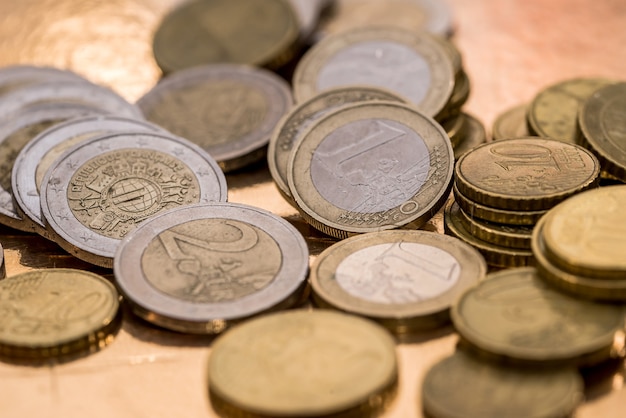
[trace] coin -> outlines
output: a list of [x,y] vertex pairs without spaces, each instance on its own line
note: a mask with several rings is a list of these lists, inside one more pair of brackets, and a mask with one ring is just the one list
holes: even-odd
[[492,135],[494,140],[510,139],[513,138],[526,137],[530,136],[526,121],[526,117],[528,106],[527,104],[522,104],[513,107],[507,110],[498,116],[494,122],[492,130]]
[[110,115],[104,115],[72,119],[62,123],[56,124],[37,135],[20,150],[13,165],[11,180],[12,190],[14,200],[17,205],[16,210],[26,223],[30,223],[32,230],[46,237],[47,233],[41,213],[41,205],[40,196],[41,184],[46,171],[63,152],[85,139],[109,132],[128,131],[147,131],[158,132],[163,130],[159,126],[140,120]]
[[476,147],[459,158],[455,168],[455,183],[460,193],[476,203],[496,208],[515,210],[545,210],[574,194],[598,185],[600,169],[598,161],[593,154],[580,146],[553,140],[529,137],[496,141]]
[[6,271],[4,255],[4,251],[1,244],[0,245],[0,280],[5,278],[6,276]]
[[436,364],[426,373],[422,387],[422,402],[424,411],[427,416],[453,418],[478,417],[487,418],[515,417],[540,418],[572,416],[576,408],[583,400],[583,382],[579,373],[574,368],[538,369],[503,367],[479,360],[461,351],[457,351],[453,355],[442,360]]
[[486,279],[462,295],[451,311],[452,320],[459,334],[472,346],[499,359],[522,364],[561,365],[580,365],[603,360],[609,357],[615,333],[623,328],[624,312],[621,306],[595,303],[573,298],[551,289],[541,280],[534,268],[519,268],[505,270],[488,275]]
[[610,85],[595,92],[584,102],[580,110],[578,121],[584,137],[583,143],[592,150],[599,160],[603,170],[622,181],[626,181],[626,119],[624,115],[626,108],[626,82]]
[[101,276],[86,271],[70,269],[43,269],[23,273],[0,281],[0,310],[2,314],[2,327],[0,327],[0,355],[5,358],[26,359],[43,359],[56,358],[96,351],[109,344],[118,328],[121,320],[119,313],[119,297],[115,287]]
[[289,0],[289,2],[292,6],[299,22],[299,34],[301,41],[307,41],[309,39],[316,29],[320,14],[328,2],[327,0]]
[[449,321],[449,307],[463,291],[483,278],[487,269],[484,259],[476,250],[457,239],[440,234],[423,231],[384,231],[355,236],[334,244],[319,255],[311,269],[310,281],[316,303],[323,307],[327,306],[373,319],[393,332],[401,334],[438,327]]
[[597,90],[612,83],[610,80],[595,78],[578,78],[562,81],[547,87],[537,94],[528,107],[527,117],[529,130],[534,135],[578,144],[580,135],[577,124],[577,117],[580,106],[589,96]]
[[466,118],[460,115],[447,118],[439,122],[446,132],[452,144],[453,148],[459,144],[463,136],[465,136]]
[[435,116],[445,107],[452,93],[454,85],[453,65],[450,57],[442,45],[425,33],[417,33],[399,29],[370,27],[370,28],[357,29],[331,36],[312,47],[303,57],[297,65],[293,79],[294,94],[297,102],[306,100],[324,90],[349,85],[371,85],[385,88],[397,93],[411,101],[420,111],[429,116]]
[[484,125],[475,117],[469,114],[462,112],[458,117],[463,119],[463,125],[464,135],[457,141],[453,145],[455,159],[459,159],[464,153],[486,142],[487,138]]
[[104,267],[111,267],[115,251],[122,238],[144,220],[166,210],[193,203],[226,200],[226,182],[223,174],[213,159],[197,146],[184,139],[160,133],[125,132],[108,134],[83,141],[62,155],[48,170],[43,180],[41,192],[42,212],[47,227],[55,237],[55,241],[64,249],[84,261]]
[[63,70],[52,67],[48,67],[29,65],[13,65],[6,67],[0,68],[0,96],[4,94],[23,87],[27,85],[44,82],[57,81],[84,82],[88,83],[88,80],[73,72],[68,70]]
[[180,71],[164,79],[138,101],[138,105],[144,112],[147,119],[182,137],[186,138],[199,145],[215,158],[224,171],[231,171],[263,158],[272,132],[280,119],[290,108],[293,101],[289,87],[285,81],[266,70],[239,65],[223,64],[214,64]]
[[245,323],[226,333],[213,343],[208,366],[208,384],[213,407],[223,416],[247,416],[330,416],[378,416],[390,399],[396,384],[398,370],[394,341],[382,327],[360,318],[329,311],[292,311],[265,316]]
[[279,121],[270,139],[267,153],[269,169],[279,191],[289,203],[294,203],[288,187],[288,161],[294,144],[298,142],[306,130],[312,123],[336,108],[352,103],[377,100],[407,102],[395,93],[378,88],[366,86],[348,86],[323,92],[308,100],[300,103]]
[[450,142],[440,125],[409,106],[388,102],[364,102],[337,109],[314,123],[294,147],[288,164],[288,185],[300,212],[307,222],[322,232],[340,238],[359,233],[372,232],[402,227],[416,229],[433,216],[445,202],[452,184],[453,158]]
[[447,118],[457,116],[460,112],[462,107],[468,100],[470,93],[470,81],[465,71],[461,71],[460,74],[455,77],[456,79],[452,93],[445,107],[435,116],[438,121],[443,120]]
[[201,1],[196,0],[185,2],[165,17],[154,34],[153,49],[155,59],[165,74],[199,65],[215,63],[233,63],[255,65],[276,68],[288,62],[295,53],[299,34],[298,20],[290,3],[285,0],[269,0],[261,2],[254,0],[223,0]]
[[115,254],[114,271],[119,288],[132,305],[136,314],[160,326],[183,332],[217,334],[232,324],[255,315],[292,306],[301,296],[308,270],[308,250],[303,237],[293,226],[281,218],[259,208],[231,203],[214,203],[203,205],[195,205],[171,210],[145,222],[123,240]]

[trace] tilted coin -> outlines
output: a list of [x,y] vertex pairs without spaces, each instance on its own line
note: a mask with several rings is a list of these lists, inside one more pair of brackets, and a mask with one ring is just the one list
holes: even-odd
[[592,150],[599,160],[603,170],[613,177],[626,182],[626,119],[625,115],[626,109],[626,82],[614,84],[601,89],[592,94],[583,104],[579,112],[578,121],[583,134],[583,141],[586,147]]
[[114,271],[119,288],[131,304],[136,314],[160,326],[183,332],[214,334],[221,332],[232,323],[263,313],[293,306],[302,295],[308,270],[308,250],[303,237],[293,226],[283,219],[264,210],[239,204],[214,203],[206,205],[195,205],[171,210],[144,223],[124,239],[115,254]]
[[1,243],[0,246],[0,280],[5,278],[6,276],[6,271],[4,255],[4,248],[3,250]]
[[299,33],[298,20],[290,2],[286,0],[269,0],[260,2],[256,0],[220,0],[204,1],[194,0],[182,4],[163,19],[154,36],[153,46],[155,59],[165,74],[203,64],[222,63],[233,63],[255,65],[276,68],[286,63],[295,54]]
[[348,31],[329,37],[311,48],[298,63],[293,79],[294,92],[297,102],[304,101],[325,90],[350,85],[371,85],[388,89],[406,98],[425,114],[433,117],[442,111],[450,98],[454,85],[454,74],[451,59],[445,49],[428,34],[389,28],[365,28]]
[[527,118],[529,131],[534,135],[574,143],[580,143],[579,139],[580,135],[577,124],[578,111],[582,103],[597,90],[611,84],[612,81],[599,78],[577,78],[559,82],[545,88],[534,97],[528,108]]
[[454,155],[457,160],[465,153],[474,148],[486,142],[487,140],[486,131],[484,125],[475,117],[469,114],[462,112],[458,117],[463,119],[463,129],[460,134],[461,136],[458,141],[453,142]]
[[120,323],[119,304],[119,296],[114,286],[102,277],[90,272],[71,269],[41,269],[20,274],[0,281],[0,312],[2,312],[2,325],[0,329],[0,356],[7,358],[40,360],[92,352],[104,347],[110,343]]
[[465,293],[452,308],[452,320],[461,337],[482,352],[503,360],[523,364],[552,365],[563,364],[579,365],[605,360],[610,354],[615,334],[624,327],[624,311],[621,306],[595,303],[573,298],[558,292],[544,284],[533,267],[504,270],[488,275],[486,279]]
[[494,418],[508,417],[547,418],[571,416],[575,409],[583,400],[583,382],[579,373],[574,368],[538,369],[504,367],[482,361],[461,351],[449,356],[436,364],[426,373],[422,387],[422,404],[425,413],[432,417],[459,418],[471,417]]
[[214,160],[196,145],[184,139],[161,133],[124,132],[108,134],[83,141],[63,154],[48,170],[42,182],[41,194],[42,212],[46,224],[60,246],[70,253],[87,262],[105,267],[111,267],[116,249],[123,237],[148,218],[166,210],[193,203],[226,200],[226,184],[224,176]]
[[518,210],[545,210],[574,194],[596,186],[599,180],[600,166],[593,154],[580,146],[548,139],[530,137],[496,141],[479,146],[461,156],[455,167],[455,183],[460,193],[477,203],[496,208]]
[[364,102],[340,108],[315,122],[293,148],[288,167],[288,185],[300,212],[307,222],[324,233],[340,238],[359,233],[372,232],[402,227],[417,228],[431,218],[445,202],[452,184],[453,156],[449,140],[440,125],[411,107],[391,102]]
[[484,259],[476,250],[457,239],[440,234],[423,231],[386,231],[355,236],[338,242],[320,254],[312,267],[310,279],[315,301],[322,306],[327,306],[373,319],[392,331],[399,334],[437,327],[449,321],[449,308],[462,292],[484,278],[487,269]]
[[158,124],[173,133],[198,144],[215,158],[225,171],[231,171],[263,158],[272,132],[280,119],[290,108],[293,101],[288,83],[267,70],[240,65],[224,64],[214,64],[180,71],[165,78],[143,97],[139,100],[138,105],[144,112],[148,120]]
[[71,71],[58,69],[53,67],[49,67],[26,65],[13,65],[6,67],[0,68],[0,96],[13,90],[18,89],[31,84],[54,81],[89,82],[79,75]]
[[147,131],[156,132],[163,131],[160,127],[145,121],[110,115],[102,115],[73,119],[54,125],[37,135],[23,147],[17,156],[13,165],[11,181],[13,197],[17,205],[16,209],[20,216],[31,225],[32,230],[46,236],[47,232],[41,212],[40,190],[43,178],[47,170],[62,153],[83,140],[109,132],[130,131]]
[[268,315],[245,323],[229,331],[213,343],[208,366],[208,385],[213,408],[222,416],[307,416],[348,416],[375,417],[386,407],[396,386],[398,370],[394,340],[383,328],[369,321],[357,317],[324,310],[308,311],[301,310]]
[[352,103],[378,100],[404,102],[406,101],[395,93],[378,88],[367,86],[349,86],[325,91],[299,104],[283,117],[276,127],[270,139],[267,153],[270,172],[280,192],[289,202],[293,201],[288,185],[288,160],[294,145],[298,142],[306,130],[312,123],[336,108]]
[[513,107],[507,110],[498,116],[494,122],[492,130],[492,135],[494,140],[509,139],[513,138],[526,137],[530,136],[526,121],[526,117],[528,106],[527,104],[522,104]]

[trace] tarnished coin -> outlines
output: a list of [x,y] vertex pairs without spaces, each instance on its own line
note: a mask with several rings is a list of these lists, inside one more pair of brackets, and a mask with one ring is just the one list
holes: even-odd
[[138,104],[145,114],[147,119],[158,124],[176,135],[186,138],[199,145],[216,159],[224,171],[231,171],[263,158],[272,132],[280,119],[290,108],[293,102],[290,89],[286,82],[269,71],[240,65],[222,64],[214,64],[181,71],[165,78],[143,97],[139,100]]
[[4,255],[4,248],[3,250],[1,243],[0,246],[0,280],[5,278],[6,276],[6,271]]
[[600,166],[593,154],[580,146],[548,139],[530,137],[495,141],[479,146],[461,156],[455,167],[455,183],[460,193],[475,202],[484,205],[497,208],[513,210],[546,210],[574,194],[596,186],[599,180]]
[[348,416],[377,417],[388,403],[395,389],[398,371],[394,340],[382,327],[358,317],[322,310],[309,312],[300,310],[269,315],[245,323],[226,333],[214,342],[209,359],[208,372],[208,384],[213,408],[222,416],[254,416],[291,417]]
[[375,320],[393,332],[401,334],[437,327],[449,321],[449,308],[462,292],[485,277],[487,268],[483,258],[476,250],[457,239],[440,234],[423,231],[385,231],[356,236],[341,241],[328,248],[318,256],[311,270],[310,280],[316,303],[324,307],[328,306],[344,311],[361,315]]
[[621,306],[595,303],[570,297],[549,288],[539,277],[535,268],[519,268],[505,270],[488,275],[487,279],[465,293],[452,308],[452,319],[458,332],[471,346],[502,360],[525,364],[550,365],[564,364],[579,365],[602,361],[610,355],[615,333],[624,327],[624,311]]
[[0,312],[2,312],[2,325],[0,329],[0,356],[7,358],[41,360],[82,354],[96,351],[112,342],[113,336],[120,324],[119,307],[119,297],[115,287],[101,276],[86,271],[70,269],[41,269],[20,274],[0,281]]
[[163,19],[154,36],[153,46],[155,59],[165,74],[199,65],[217,63],[233,63],[255,65],[276,68],[288,62],[293,56],[296,50],[299,33],[298,20],[290,2],[286,0],[267,0],[260,2],[256,0],[196,0],[183,3]]
[[570,417],[583,399],[583,382],[579,373],[574,368],[537,369],[504,367],[480,360],[461,351],[457,351],[454,355],[446,358],[436,364],[426,373],[422,387],[422,403],[425,414],[438,418],[463,418],[470,417],[493,418],[512,417],[539,418]]
[[531,134],[572,143],[580,143],[580,135],[577,123],[578,112],[582,103],[597,90],[611,84],[610,80],[595,78],[578,78],[562,81],[549,86],[538,93],[529,105],[527,115],[528,127]]
[[626,82],[614,84],[601,89],[592,94],[583,104],[580,110],[578,121],[583,134],[583,141],[587,147],[593,151],[600,161],[603,171],[606,171],[609,175],[622,181],[626,181]]
[[14,65],[6,67],[0,68],[0,96],[16,89],[32,84],[55,81],[61,82],[65,81],[74,82],[84,82],[88,83],[88,80],[73,72],[68,70],[63,70],[52,67],[44,67],[28,65]]
[[224,176],[214,160],[196,145],[184,139],[160,133],[125,132],[108,134],[80,142],[57,159],[48,170],[42,182],[41,192],[42,212],[46,224],[60,246],[82,260],[105,267],[111,267],[115,251],[121,239],[143,221],[161,212],[181,206],[195,203],[226,200],[226,184]]
[[528,129],[526,118],[528,108],[528,104],[522,104],[513,107],[507,110],[498,116],[494,122],[492,130],[492,135],[494,140],[510,139],[514,138],[527,137],[530,135]]
[[463,130],[458,141],[453,142],[454,155],[457,160],[466,152],[486,142],[487,140],[486,131],[484,126],[481,121],[469,114],[463,112],[457,117],[463,119]]
[[419,110],[428,116],[434,117],[443,110],[451,96],[454,85],[453,61],[442,45],[427,34],[391,28],[374,28],[370,27],[346,32],[329,37],[311,48],[298,63],[293,79],[294,94],[298,102],[304,101],[325,90],[350,85],[371,85],[385,88],[397,93],[411,101]]
[[293,306],[302,295],[308,270],[308,250],[303,237],[293,226],[283,219],[264,210],[239,204],[214,203],[207,205],[195,205],[171,210],[144,223],[124,239],[115,254],[114,271],[119,288],[132,305],[136,314],[160,326],[183,332],[213,334],[221,332],[232,323],[263,313]]
[[293,148],[288,167],[288,185],[300,212],[307,222],[324,233],[340,238],[359,233],[372,232],[402,227],[416,228],[422,225],[442,207],[449,194],[452,182],[453,156],[450,142],[440,125],[411,107],[391,102],[356,103],[336,110],[314,123]]
[[294,144],[298,142],[306,130],[312,123],[336,108],[352,103],[377,100],[403,102],[407,102],[395,93],[374,87],[364,86],[349,86],[323,92],[299,104],[280,120],[273,133],[268,145],[268,165],[272,176],[280,193],[291,203],[294,202],[288,187],[288,161]]
[[62,153],[83,140],[106,133],[124,131],[144,131],[157,132],[164,131],[160,127],[145,121],[110,115],[103,115],[72,119],[65,122],[54,125],[33,138],[19,152],[13,165],[11,181],[13,197],[17,205],[16,209],[25,222],[30,221],[32,230],[46,236],[47,232],[41,213],[40,189],[43,178],[47,170]]

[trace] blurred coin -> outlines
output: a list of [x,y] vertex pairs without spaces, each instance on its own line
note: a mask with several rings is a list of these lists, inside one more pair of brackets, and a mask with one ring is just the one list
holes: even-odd
[[89,83],[89,81],[77,74],[68,70],[64,70],[51,67],[47,67],[27,65],[13,65],[6,67],[0,68],[0,96],[28,85],[49,82],[61,82],[65,81],[72,82],[82,82]]
[[164,79],[137,102],[148,119],[175,134],[190,140],[199,145],[218,161],[223,170],[228,171],[240,168],[265,156],[266,148],[273,130],[280,119],[292,106],[293,101],[290,89],[286,82],[274,74],[266,70],[241,65],[215,64],[180,71]]
[[452,93],[454,85],[454,74],[451,58],[443,47],[428,34],[390,28],[374,28],[370,27],[350,31],[329,37],[311,48],[298,63],[293,79],[294,92],[297,102],[306,100],[324,90],[349,85],[371,85],[386,88],[407,98],[422,112],[428,116],[435,116],[445,107]]
[[47,227],[54,236],[57,243],[68,252],[87,262],[104,267],[111,267],[115,251],[121,239],[146,219],[166,210],[193,203],[226,200],[226,184],[224,176],[214,160],[196,145],[184,139],[160,133],[123,132],[108,134],[83,141],[63,154],[48,170],[42,182],[41,194],[42,212]]
[[441,121],[440,122],[441,126],[443,127],[447,134],[450,139],[453,148],[457,145],[466,134],[464,131],[466,127],[466,118],[459,114],[459,115],[447,118]]
[[295,53],[299,34],[298,20],[291,4],[286,0],[267,0],[260,2],[256,0],[196,0],[186,2],[165,16],[155,33],[153,46],[155,59],[165,74],[203,64],[224,63],[231,63],[255,65],[276,68],[288,62]]
[[299,23],[300,41],[307,41],[317,28],[319,18],[322,11],[326,6],[327,0],[289,0],[289,2],[292,6],[294,10]]
[[238,204],[214,203],[207,205],[195,205],[169,211],[144,223],[124,239],[115,254],[114,269],[117,283],[137,314],[147,320],[160,326],[183,332],[215,334],[221,332],[229,325],[255,315],[292,306],[301,297],[308,270],[308,250],[303,237],[293,226],[281,218],[264,210]]
[[373,319],[393,332],[403,334],[441,326],[449,321],[449,307],[463,291],[483,278],[487,272],[484,259],[476,250],[457,239],[440,234],[422,231],[386,231],[355,236],[339,242],[328,248],[317,257],[311,271],[310,280],[316,302],[323,307],[327,306]]
[[445,202],[450,192],[453,167],[453,157],[450,142],[440,125],[411,107],[391,102],[364,102],[337,109],[315,122],[294,147],[288,164],[288,185],[300,212],[307,222],[322,232],[340,238],[359,233],[372,232],[402,227],[417,228],[433,216]]
[[454,79],[456,79],[453,90],[448,102],[445,106],[436,116],[436,120],[444,120],[445,118],[452,117],[459,114],[463,105],[467,102],[470,94],[470,81],[465,71],[461,71],[459,75]]
[[208,382],[212,405],[221,416],[308,416],[345,416],[376,417],[388,405],[395,388],[398,374],[394,340],[382,327],[358,317],[327,311],[293,311],[270,315],[247,322],[226,333],[214,342],[209,359]]
[[486,142],[487,140],[486,131],[484,126],[481,121],[469,114],[463,112],[457,117],[463,119],[463,125],[459,134],[460,138],[453,143],[454,155],[457,161],[464,153]]
[[513,107],[507,110],[498,116],[494,122],[492,130],[492,135],[494,140],[509,139],[513,138],[526,137],[530,136],[526,121],[526,117],[528,106],[527,104],[522,104]]

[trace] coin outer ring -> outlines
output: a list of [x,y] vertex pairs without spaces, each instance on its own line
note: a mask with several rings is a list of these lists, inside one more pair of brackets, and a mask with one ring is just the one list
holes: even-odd
[[[298,291],[305,282],[308,271],[308,249],[303,237],[292,225],[283,219],[265,210],[241,204],[215,202],[208,204],[196,204],[169,210],[146,221],[124,238],[116,251],[113,268],[118,286],[127,299],[140,308],[137,312],[145,314],[148,321],[180,331],[196,333],[206,333],[211,331],[207,324],[216,321],[230,321],[243,319],[270,310]],[[281,251],[282,261],[280,269],[273,281],[264,288],[254,293],[233,301],[216,303],[194,303],[175,298],[159,291],[149,283],[141,267],[141,257],[149,243],[164,231],[192,220],[215,219],[219,218],[235,220],[250,224],[265,231],[273,238]]]
[[[431,118],[424,115],[410,106],[391,102],[378,102],[372,103],[362,102],[340,108],[326,115],[311,125],[293,148],[288,165],[288,184],[299,211],[306,221],[319,230],[332,236],[342,239],[355,234],[398,228],[418,228],[434,215],[445,204],[451,188],[454,163],[453,151],[449,139],[442,127]],[[433,169],[433,160],[429,169],[428,180],[412,198],[417,198],[426,187],[441,185],[430,201],[422,207],[419,203],[409,200],[398,206],[382,212],[367,214],[372,217],[377,214],[397,210],[399,214],[390,217],[385,221],[381,219],[376,226],[358,226],[343,224],[334,221],[347,211],[334,206],[319,194],[310,176],[310,170],[299,172],[294,168],[301,164],[309,168],[314,151],[330,132],[348,123],[360,120],[383,119],[395,120],[412,129],[419,134],[431,154],[436,149],[441,150],[442,157],[437,158],[436,169]],[[317,198],[324,203],[325,214],[318,214],[307,202]],[[403,207],[408,202],[416,203],[417,208],[413,213],[405,214]],[[430,181],[431,173],[443,171],[443,178]],[[399,113],[405,118],[400,118]],[[304,185],[300,186],[301,181]]]
[[[96,265],[108,268],[112,267],[114,255],[120,241],[97,233],[81,224],[72,214],[66,193],[75,169],[80,168],[82,164],[106,152],[110,152],[127,149],[133,149],[133,144],[138,144],[139,149],[157,151],[167,153],[183,162],[197,175],[200,202],[219,201],[226,201],[227,195],[225,176],[211,156],[194,144],[182,138],[161,133],[137,132],[117,132],[89,139],[76,145],[62,154],[48,170],[42,182],[42,213],[46,227],[61,247],[78,258]],[[104,144],[106,151],[101,148]]]
[[[315,296],[336,309],[364,316],[374,320],[381,320],[384,324],[390,320],[392,325],[396,324],[395,330],[400,331],[406,327],[414,329],[424,329],[441,325],[441,316],[444,323],[448,319],[447,314],[451,305],[466,288],[484,278],[487,268],[485,261],[481,254],[470,246],[452,237],[425,231],[384,231],[381,232],[355,236],[341,241],[323,251],[318,257],[312,267],[309,281]],[[372,302],[351,295],[338,285],[335,276],[338,266],[349,256],[363,249],[376,245],[394,243],[417,243],[437,248],[450,254],[460,265],[460,274],[457,284],[450,289],[434,298],[421,301],[399,304],[388,304]]]
[[[387,27],[373,27],[369,28],[359,28],[329,36],[310,49],[302,58],[297,65],[293,78],[294,95],[297,102],[301,102],[318,94],[316,85],[318,75],[328,60],[344,48],[354,44],[371,41],[387,41],[399,43],[412,49],[422,55],[429,64],[433,81],[428,93],[420,103],[413,103],[417,108],[427,115],[433,117],[442,111],[450,98],[454,87],[454,69],[449,55],[442,46],[429,35],[424,32],[416,34],[410,31]],[[403,91],[397,93],[404,95]]]

